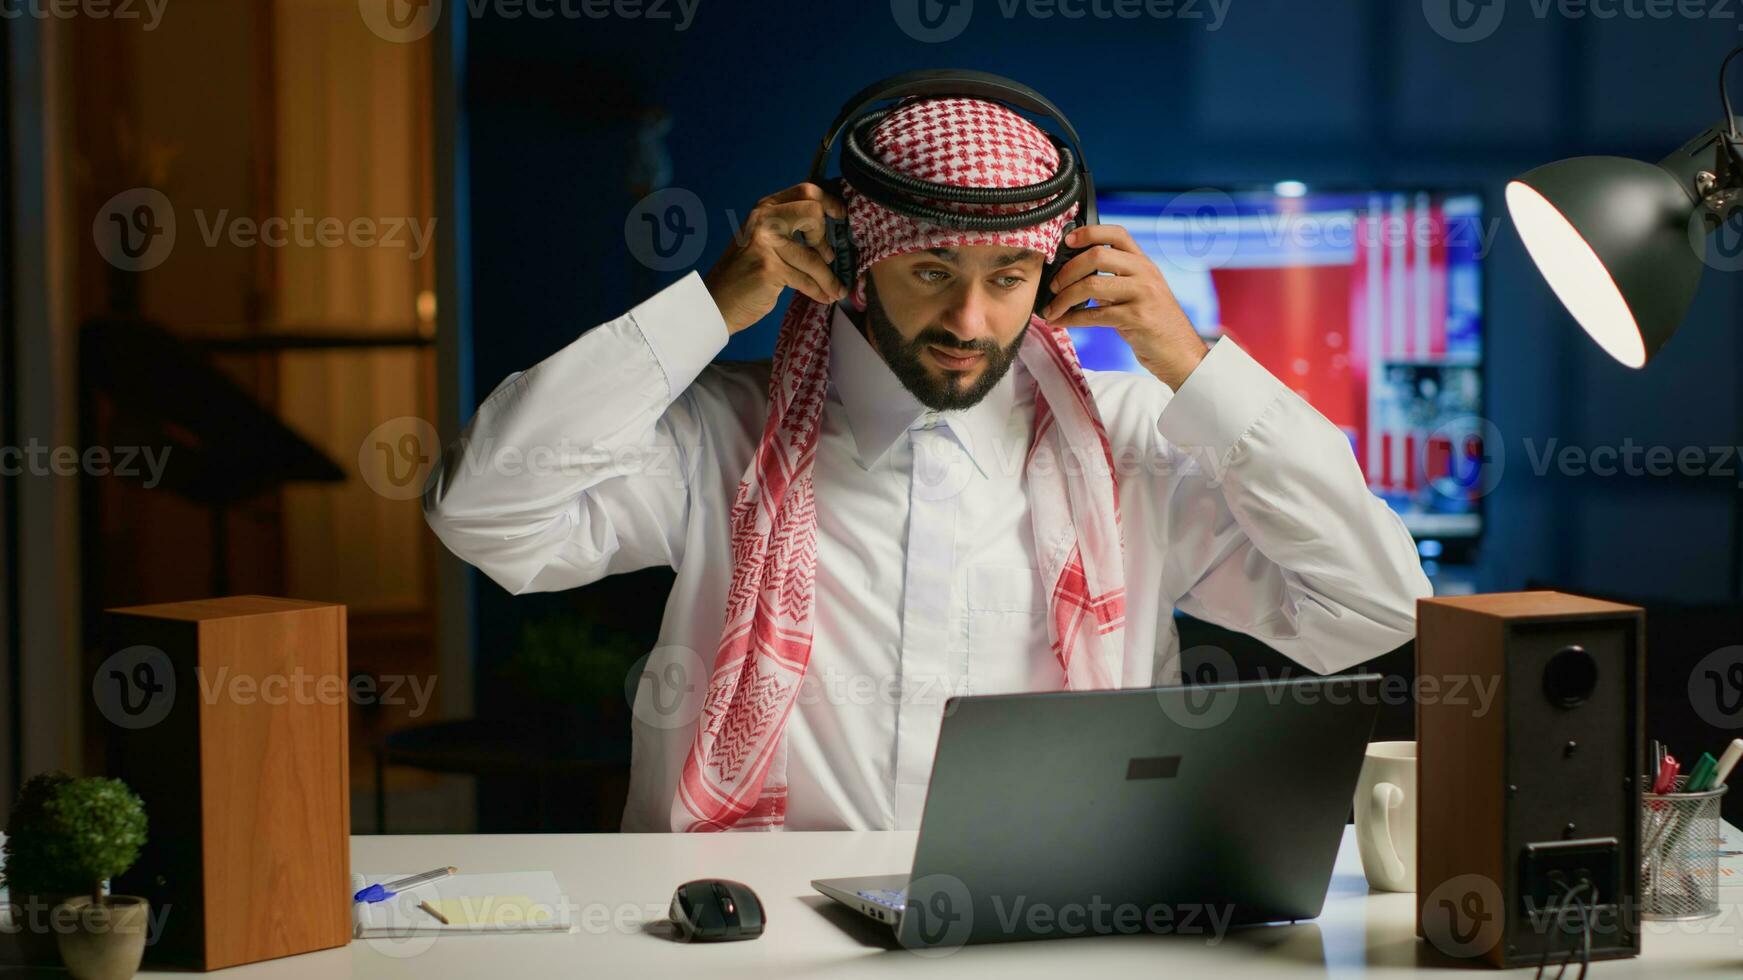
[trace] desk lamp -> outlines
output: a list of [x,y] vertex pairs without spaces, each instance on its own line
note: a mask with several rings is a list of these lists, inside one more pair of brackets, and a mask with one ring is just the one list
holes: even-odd
[[1703,270],[1707,237],[1743,205],[1743,136],[1724,85],[1726,69],[1743,49],[1739,46],[1724,59],[1719,72],[1724,121],[1699,134],[1657,164],[1616,156],[1574,157],[1539,166],[1509,182],[1505,194],[1509,211],[1530,256],[1566,309],[1607,353],[1628,367],[1642,368],[1676,330],[1692,301]]

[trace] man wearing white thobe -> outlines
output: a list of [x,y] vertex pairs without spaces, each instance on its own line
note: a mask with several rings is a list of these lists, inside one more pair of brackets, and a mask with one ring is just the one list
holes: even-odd
[[[786,830],[916,829],[946,697],[1059,688],[1059,664],[1051,657],[1022,467],[1033,424],[1035,385],[1009,340],[1026,321],[1043,257],[988,245],[914,251],[872,265],[870,313],[838,304],[830,312],[829,382],[814,473],[817,514],[814,641],[801,692],[788,720]],[[444,544],[514,595],[578,587],[616,573],[662,564],[677,571],[656,647],[646,662],[635,701],[631,784],[623,831],[670,830],[672,801],[720,637],[733,554],[726,520],[768,416],[769,362],[713,362],[732,334],[761,319],[789,286],[824,304],[848,295],[828,269],[821,215],[841,213],[841,201],[807,183],[764,199],[706,281],[694,272],[502,383],[484,403],[425,488],[426,517]],[[1156,269],[1118,227],[1094,226],[1073,232],[1072,245],[1091,247],[1058,277],[1059,298],[1041,315],[1050,322],[1118,328],[1151,374],[1085,371],[1113,452],[1124,548],[1126,650],[1121,687],[1179,683],[1180,653],[1174,610],[1256,637],[1314,672],[1334,672],[1380,655],[1412,638],[1415,600],[1432,593],[1403,521],[1369,491],[1344,434],[1226,337],[1208,348],[1193,332]],[[1066,312],[1093,295],[1100,309]]]

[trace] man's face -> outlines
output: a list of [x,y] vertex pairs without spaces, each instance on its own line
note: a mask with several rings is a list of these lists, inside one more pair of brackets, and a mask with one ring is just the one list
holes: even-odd
[[979,402],[1009,370],[1028,327],[1044,263],[1039,252],[996,245],[970,245],[906,253],[874,263],[868,270],[866,328],[870,341],[902,383],[923,404],[935,410],[967,408]]

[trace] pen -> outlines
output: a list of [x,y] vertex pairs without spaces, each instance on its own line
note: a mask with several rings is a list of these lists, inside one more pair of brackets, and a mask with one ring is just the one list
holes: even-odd
[[449,866],[389,882],[373,884],[357,892],[353,897],[353,902],[379,902],[391,898],[397,893],[442,879],[458,872],[458,867]]

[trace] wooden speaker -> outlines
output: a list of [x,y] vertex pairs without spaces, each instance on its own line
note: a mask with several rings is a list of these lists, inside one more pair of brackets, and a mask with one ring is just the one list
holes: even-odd
[[1640,775],[1643,769],[1644,610],[1546,590],[1418,600],[1416,646],[1418,693],[1417,933],[1449,955],[1497,967],[1563,962],[1578,951],[1584,938],[1575,915],[1557,916],[1567,888],[1585,880],[1595,892],[1591,959],[1637,956],[1640,941],[1639,886]]
[[93,693],[109,733],[109,774],[122,778],[143,798],[149,822],[148,840],[135,867],[111,883],[115,893],[146,896],[163,924],[147,948],[147,962],[211,970],[346,944],[350,939],[347,723],[346,609],[342,605],[250,596],[109,610],[110,654],[93,679]]

